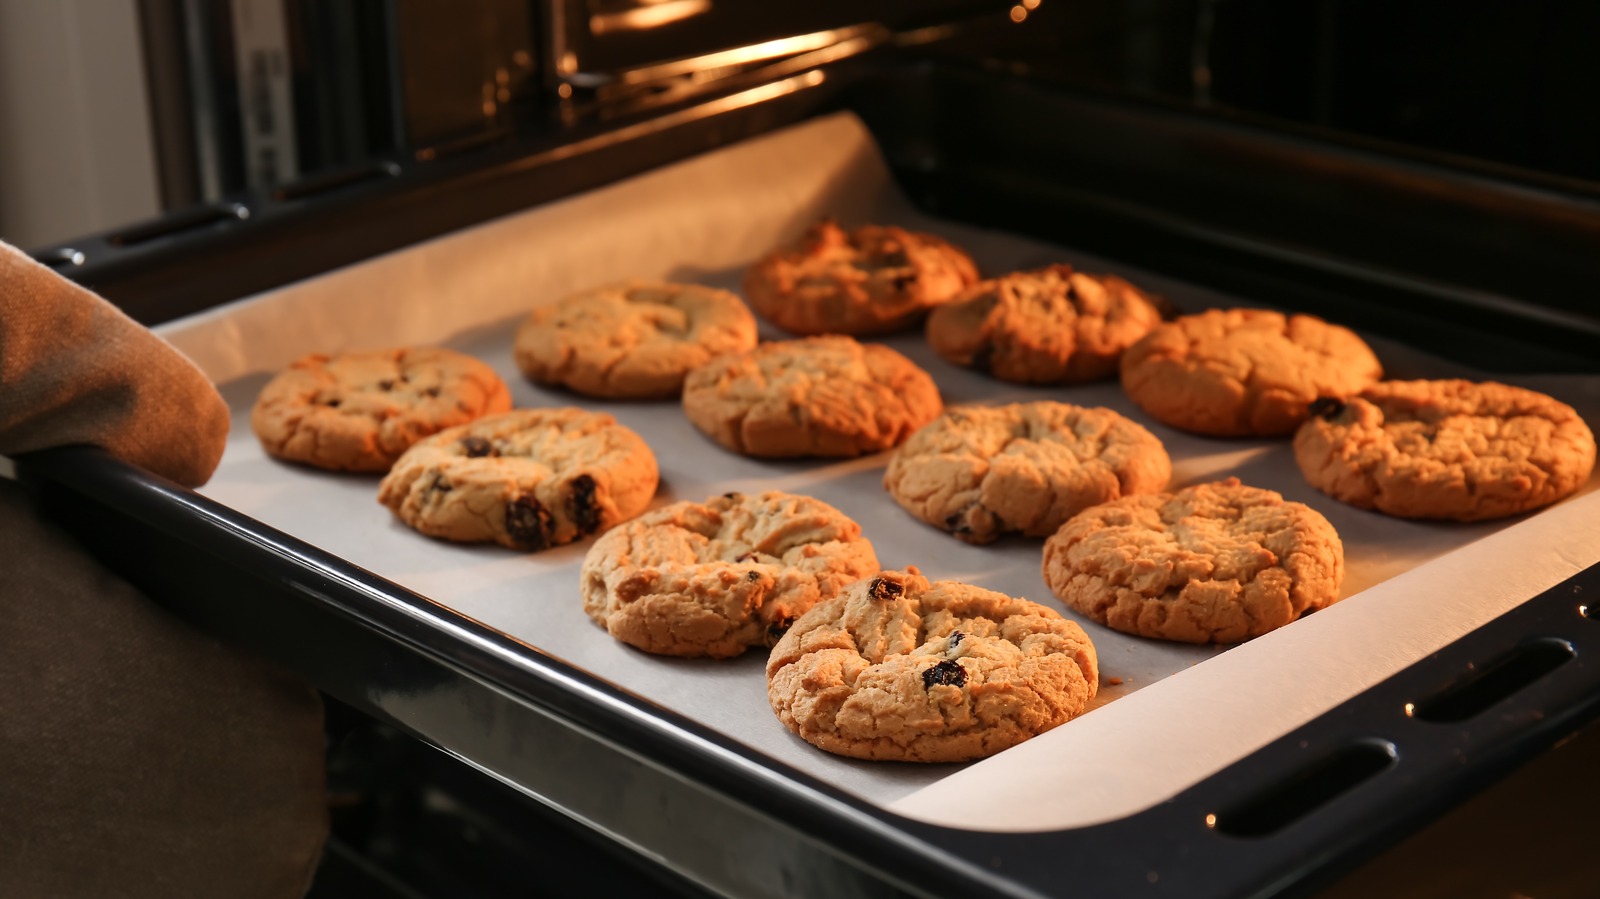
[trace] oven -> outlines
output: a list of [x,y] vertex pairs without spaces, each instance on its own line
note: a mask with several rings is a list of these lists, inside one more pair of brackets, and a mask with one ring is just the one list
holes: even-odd
[[[968,238],[990,270],[1065,257],[1092,269],[1126,271],[1186,309],[1247,303],[1310,312],[1368,334],[1393,374],[1474,376],[1537,385],[1583,409],[1600,410],[1600,317],[1590,296],[1600,278],[1600,181],[1592,120],[1578,113],[1583,12],[1544,9],[1454,19],[1412,55],[1404,41],[1447,15],[1438,4],[1386,15],[1367,3],[1089,2],[817,4],[778,10],[717,0],[483,2],[443,11],[422,3],[352,4],[347,21],[303,4],[149,4],[145,34],[188,60],[159,112],[167,139],[220,163],[173,169],[170,213],[35,253],[164,334],[219,381],[239,420],[271,366],[325,342],[438,340],[491,357],[505,353],[506,322],[550,292],[628,275],[734,280],[756,251],[815,215],[884,216]],[[1600,506],[1593,492],[1492,527],[1388,525],[1346,510],[1338,520],[1360,588],[1337,606],[1235,649],[1104,660],[1122,683],[1088,716],[980,764],[919,769],[822,760],[757,715],[722,716],[704,696],[727,676],[695,666],[613,664],[608,637],[505,602],[508,556],[464,552],[439,562],[465,581],[403,563],[405,535],[381,531],[364,481],[304,477],[279,491],[239,422],[221,473],[196,494],[85,448],[58,449],[19,460],[19,473],[63,525],[182,618],[303,674],[328,697],[335,835],[317,888],[357,895],[514,895],[535,877],[558,891],[747,896],[1282,896],[1397,874],[1384,849],[1561,769],[1565,791],[1592,796],[1593,720],[1600,711]],[[1036,546],[1006,544],[987,569],[871,492],[882,465],[816,473],[789,466],[720,471],[719,449],[674,438],[669,407],[636,411],[687,500],[704,484],[784,482],[858,507],[897,554],[934,572],[1020,579]],[[1281,479],[1282,453],[1261,445],[1189,439],[1174,457],[1189,480],[1232,470]],[[1481,58],[1481,41],[1524,32],[1544,42],[1448,88],[1433,75]],[[947,401],[999,401],[992,382],[939,368]],[[555,572],[526,580],[526,603],[574,602]],[[1549,889],[1579,896],[1596,869],[1557,861]],[[300,138],[261,128],[261,109],[285,95]],[[287,15],[286,35],[241,30],[242,9]],[[305,137],[336,110],[360,117],[339,142]],[[1557,848],[1572,830],[1557,798],[1537,797]],[[269,59],[274,40],[302,66],[276,90]],[[338,35],[385,77],[339,70]],[[1467,126],[1454,90],[1488,97]],[[518,384],[518,405],[553,401]]]

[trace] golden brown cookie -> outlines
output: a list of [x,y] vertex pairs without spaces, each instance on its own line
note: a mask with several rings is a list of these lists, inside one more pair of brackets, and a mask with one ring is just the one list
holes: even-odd
[[265,385],[252,411],[252,426],[264,450],[274,457],[334,470],[369,472],[387,471],[398,457],[419,440],[444,429],[511,409],[510,390],[484,362],[447,349],[419,347],[335,355],[311,354],[296,361]]
[[1113,275],[1095,276],[1075,271],[1069,265],[1055,265],[1039,269],[1009,274],[973,286],[948,303],[936,307],[929,316],[926,332],[931,346],[945,359],[1009,381],[1021,383],[1079,383],[1116,375],[1122,353],[1162,321],[1157,303],[1129,283]]
[[687,372],[718,354],[751,350],[757,343],[756,321],[741,300],[731,292],[698,285],[632,281],[591,289],[534,309],[517,330],[514,349],[516,362],[525,375],[537,383],[562,386],[590,396],[645,399],[678,396]]
[[681,656],[732,657],[752,646],[771,646],[796,619],[819,601],[835,597],[844,586],[878,570],[874,549],[855,522],[827,503],[805,496],[769,491],[757,496],[730,493],[701,503],[681,502],[653,511],[609,531],[592,546],[582,566],[581,593],[585,611],[618,640],[649,652]]
[[1352,331],[1308,315],[1285,315],[1271,310],[1225,309],[1184,316],[1158,327],[1125,352],[1121,364],[1121,381],[1130,398],[1157,420],[1177,428],[1211,436],[1280,436],[1292,433],[1307,416],[1307,404],[1321,396],[1348,397],[1381,378],[1382,367],[1370,348]]
[[850,337],[832,336],[763,344],[749,353],[721,356],[689,373],[682,398],[687,416],[701,430],[730,450],[755,457],[854,456],[891,449],[938,414],[943,404],[930,376],[901,354],[885,346],[859,343]]
[[1295,435],[1295,458],[1308,481],[1321,491],[1350,504],[1400,517],[1473,521],[1508,516],[1547,505],[1573,493],[1590,478],[1597,451],[1592,431],[1571,407],[1541,393],[1498,383],[1475,383],[1463,380],[1380,382],[1345,402],[1332,397],[1312,403],[1311,416]]
[[901,506],[921,520],[971,543],[988,543],[1009,532],[1041,537],[1053,534],[1068,518],[1085,508],[1126,495],[1164,490],[1171,476],[1171,462],[1160,440],[1140,425],[1109,409],[1045,401],[993,407],[966,407],[950,410],[917,432],[896,452],[885,473],[884,486]]
[[987,757],[1057,726],[1084,712],[1099,685],[1096,650],[1080,626],[1045,606],[953,581],[928,582],[914,567],[902,571],[885,571],[848,587],[843,596],[821,603],[799,619],[772,651],[767,666],[769,700],[780,720],[801,738],[829,752],[858,758],[928,762],[955,762]]
[[1277,492],[1244,486],[1232,478],[1168,493],[1128,497],[1091,508],[1070,519],[1045,545],[1042,571],[1047,585],[1070,607],[1117,630],[1143,636],[1192,643],[1232,643],[1258,636],[1338,600],[1344,567],[1342,543],[1328,520],[1301,503],[1285,502]]
[[977,280],[977,269],[967,254],[938,237],[894,227],[867,225],[848,233],[828,218],[811,227],[796,245],[780,248],[758,262],[746,275],[743,292],[753,308],[782,328],[801,335],[835,334],[872,335],[895,331],[914,325],[927,310],[950,299]]
[[429,536],[464,543],[492,542],[523,551],[536,551],[571,542],[641,514],[653,497],[658,481],[657,462],[643,439],[610,416],[573,408],[522,409],[444,431],[415,445],[398,460],[380,485],[378,500],[414,529]]

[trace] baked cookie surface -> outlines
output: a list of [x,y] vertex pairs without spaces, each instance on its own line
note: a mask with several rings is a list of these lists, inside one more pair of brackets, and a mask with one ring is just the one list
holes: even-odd
[[1142,636],[1192,643],[1230,643],[1246,640],[1291,622],[1306,612],[1337,602],[1344,569],[1342,542],[1325,517],[1301,503],[1285,502],[1277,492],[1245,486],[1233,478],[1161,494],[1132,496],[1091,508],[1070,519],[1045,545],[1042,575],[1052,591],[1070,607],[1114,629]]
[[1592,431],[1571,407],[1539,392],[1492,382],[1478,383],[1462,380],[1379,382],[1344,402],[1332,398],[1312,403],[1311,416],[1295,435],[1295,458],[1308,482],[1325,493],[1353,505],[1400,517],[1473,521],[1509,516],[1547,505],[1571,494],[1587,481],[1595,464],[1596,447]]
[[1140,425],[1111,410],[1046,401],[993,407],[964,407],[950,410],[912,435],[894,455],[884,475],[884,485],[898,503],[917,518],[971,543],[989,543],[1007,532],[1049,537],[1069,518],[1088,507],[1126,495],[1164,490],[1171,478],[1171,462],[1161,441]]
[[1007,381],[1023,383],[1076,383],[1106,378],[1116,374],[1122,353],[1161,322],[1161,313],[1156,303],[1128,282],[1115,276],[1096,276],[1074,271],[1070,265],[1056,265],[1035,270],[1013,273],[979,283],[931,312],[925,329],[930,345],[945,359]]
[[518,328],[514,348],[515,361],[526,376],[537,383],[563,386],[587,395],[611,398],[660,398],[677,396],[688,371],[719,354],[749,350],[757,344],[756,322],[741,299],[727,291],[698,285],[635,281],[589,289],[533,310]]
[[930,582],[913,567],[903,571],[885,571],[851,585],[840,597],[820,603],[796,622],[772,650],[767,666],[769,701],[780,720],[798,736],[826,751],[856,758],[929,762],[965,761],[991,755],[1081,715],[1099,688],[1096,650],[1081,627],[1046,606],[954,581]]
[[327,469],[362,472],[385,472],[414,442],[447,428],[511,409],[511,398],[507,386],[487,365],[470,356],[442,348],[418,347],[334,355],[312,354],[299,359],[268,381],[252,409],[251,425],[264,450],[271,456]]
[[401,457],[380,484],[378,499],[408,525],[427,536],[465,543],[492,542],[523,551],[535,551],[575,541],[638,515],[647,507],[658,485],[658,466],[650,449],[636,433],[617,423],[612,416],[573,408],[522,409],[450,429],[420,442]]
[[1381,378],[1382,368],[1373,351],[1354,332],[1312,316],[1253,309],[1221,309],[1185,316],[1161,325],[1128,349],[1121,361],[1121,382],[1129,397],[1154,418],[1176,428],[1211,436],[1280,436],[1292,433],[1307,417],[1307,404],[1321,396],[1348,397]]
[[582,565],[581,594],[585,611],[618,640],[648,652],[681,656],[732,657],[752,646],[771,646],[796,619],[820,601],[832,598],[847,585],[878,570],[874,549],[855,522],[828,504],[812,498],[773,491],[758,495],[726,494],[701,503],[682,502],[654,510],[610,530],[592,546]]
[[686,415],[699,429],[730,450],[754,457],[851,457],[890,449],[939,414],[942,404],[932,377],[901,354],[882,345],[862,344],[849,337],[831,336],[763,344],[749,353],[721,356],[689,373],[682,398]]
[[848,232],[827,218],[808,229],[796,245],[779,248],[755,264],[746,274],[743,291],[752,308],[783,328],[800,335],[838,334],[867,335],[891,332],[913,325],[927,310],[950,299],[978,280],[976,267],[966,253],[938,237],[891,226],[867,225]]

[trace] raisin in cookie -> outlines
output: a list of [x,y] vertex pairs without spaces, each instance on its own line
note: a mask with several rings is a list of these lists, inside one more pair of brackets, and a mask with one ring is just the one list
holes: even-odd
[[1295,458],[1308,481],[1319,490],[1352,505],[1400,517],[1473,521],[1507,516],[1544,506],[1573,493],[1590,478],[1597,452],[1592,431],[1570,406],[1538,392],[1496,383],[1438,380],[1378,383],[1345,402],[1331,398],[1312,403],[1311,417],[1295,435]]
[[576,540],[641,514],[650,501],[658,484],[658,467],[651,450],[637,434],[617,423],[612,416],[571,408],[546,408],[515,411],[447,430],[420,442],[399,459],[380,485],[379,500],[404,522],[427,536],[465,543],[494,542],[517,550],[536,551]]
[[868,335],[892,332],[915,324],[928,309],[947,301],[978,280],[976,267],[966,253],[937,237],[890,226],[864,226],[848,233],[831,220],[824,220],[808,230],[796,246],[780,248],[757,263],[746,275],[743,291],[752,307],[782,328],[801,335],[834,334]]
[[252,412],[251,424],[265,452],[275,457],[333,470],[383,472],[417,441],[442,430],[512,408],[508,387],[487,365],[469,356],[442,348],[405,348],[337,355],[310,354],[296,361],[265,384]]
[[1253,309],[1225,309],[1184,316],[1158,327],[1125,352],[1121,364],[1121,381],[1129,397],[1157,420],[1177,428],[1211,436],[1283,436],[1291,433],[1307,418],[1307,404],[1321,396],[1348,397],[1381,378],[1382,368],[1373,352],[1355,333],[1312,316]]
[[1043,579],[1068,606],[1117,630],[1143,636],[1192,643],[1232,643],[1258,636],[1337,601],[1344,568],[1342,543],[1326,518],[1303,504],[1284,501],[1277,492],[1245,486],[1233,478],[1164,494],[1132,496],[1091,508],[1072,518],[1045,543]]
[[1161,442],[1145,428],[1109,409],[1044,401],[993,407],[969,407],[950,410],[914,434],[895,454],[885,473],[884,486],[901,506],[924,522],[946,530],[969,543],[989,543],[1007,532],[1043,537],[1053,534],[1067,519],[1087,507],[1135,493],[1151,493],[1165,489],[1171,476],[1171,462]]
[[848,457],[888,450],[938,415],[943,403],[930,376],[898,352],[880,345],[859,343],[850,337],[833,336],[763,344],[749,353],[719,357],[690,373],[685,383],[683,402],[687,416],[701,430],[730,450],[755,457]]
[[517,331],[514,350],[516,362],[525,375],[537,383],[562,386],[593,397],[644,399],[678,396],[687,372],[718,354],[749,350],[757,344],[756,322],[742,301],[730,292],[697,285],[632,281],[585,291],[532,311]]
[[950,302],[933,309],[925,329],[930,345],[945,359],[1007,381],[1023,383],[1078,383],[1114,376],[1123,352],[1161,322],[1161,313],[1156,303],[1128,282],[1114,276],[1091,276],[1061,264],[1040,269],[1010,274],[974,285]]
[[829,752],[857,758],[927,762],[965,761],[992,755],[1081,715],[1099,687],[1096,650],[1080,626],[1045,606],[953,581],[930,582],[913,567],[903,571],[885,571],[849,587],[841,597],[821,603],[799,619],[772,651],[767,666],[769,700],[779,719],[801,738]]
[[585,611],[616,639],[648,652],[681,656],[732,657],[752,646],[771,646],[797,618],[821,600],[832,598],[847,585],[879,569],[873,549],[853,520],[819,499],[769,491],[758,496],[730,493],[701,503],[681,502],[653,511],[609,531],[592,546],[582,566],[581,593]]

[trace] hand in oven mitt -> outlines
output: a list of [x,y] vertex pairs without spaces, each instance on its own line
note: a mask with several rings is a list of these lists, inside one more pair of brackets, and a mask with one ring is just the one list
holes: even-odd
[[[41,520],[16,484],[0,477],[0,896],[80,897],[149,896],[300,897],[307,891],[327,830],[320,700],[308,684],[187,627],[96,563],[69,536]],[[191,488],[207,481],[221,457],[228,428],[228,411],[209,381],[187,359],[103,300],[0,242],[0,454],[10,455],[67,444],[92,444]]]

